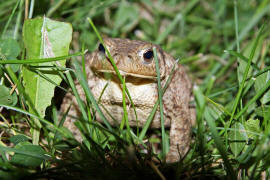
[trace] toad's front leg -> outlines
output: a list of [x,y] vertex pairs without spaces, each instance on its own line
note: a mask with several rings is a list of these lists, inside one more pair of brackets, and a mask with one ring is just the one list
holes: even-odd
[[169,163],[173,163],[179,161],[187,152],[188,151],[191,137],[190,136],[190,129],[191,127],[189,110],[188,109],[184,110],[183,109],[179,111],[174,111],[179,113],[171,120],[170,137],[170,148],[169,152],[166,157],[166,162]]

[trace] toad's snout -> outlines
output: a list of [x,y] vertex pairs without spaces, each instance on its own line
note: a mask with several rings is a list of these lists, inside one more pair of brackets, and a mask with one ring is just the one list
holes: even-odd
[[126,64],[131,63],[133,62],[133,58],[131,54],[126,54],[114,53],[112,56],[113,59],[116,65],[119,66],[121,64]]

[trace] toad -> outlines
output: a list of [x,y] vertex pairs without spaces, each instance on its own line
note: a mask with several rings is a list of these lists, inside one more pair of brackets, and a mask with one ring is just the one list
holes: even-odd
[[[160,47],[151,43],[135,40],[112,38],[105,38],[104,43],[113,58],[116,65],[121,75],[125,77],[125,83],[135,107],[137,115],[137,121],[134,111],[126,97],[128,119],[130,127],[143,127],[156,102],[158,101],[158,96],[157,75],[153,51],[153,47],[156,47],[159,64],[159,68],[162,88],[164,86],[174,65],[176,65],[175,71],[173,71],[172,77],[163,95],[162,99],[164,115],[164,123],[165,127],[170,129],[170,147],[169,152],[166,156],[166,162],[177,162],[180,158],[186,154],[189,148],[190,138],[191,120],[195,113],[189,107],[189,102],[192,95],[191,91],[192,85],[182,65],[179,65],[172,56],[163,51]],[[90,54],[86,54],[86,67],[88,86],[95,97],[102,106],[100,106],[105,116],[111,125],[116,126],[121,123],[123,115],[122,90],[122,85],[116,75],[112,65],[107,56],[104,46],[100,44],[97,50]],[[64,124],[68,128],[74,133],[76,139],[80,139],[79,131],[76,128],[73,123],[75,120],[70,116],[80,116],[74,95],[68,93],[65,97],[60,110],[65,113],[72,102],[72,105],[69,114]],[[150,128],[160,128],[161,126],[159,107],[152,121]],[[85,95],[78,82],[76,87],[82,99],[85,99]],[[98,122],[103,122],[97,112],[96,117]],[[110,77],[105,75],[110,73]]]

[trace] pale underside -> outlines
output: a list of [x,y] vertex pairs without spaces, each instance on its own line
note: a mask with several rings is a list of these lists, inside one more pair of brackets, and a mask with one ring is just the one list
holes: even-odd
[[[137,119],[133,108],[127,96],[126,98],[127,109],[129,125],[133,127],[142,127],[146,123],[147,119],[155,104],[158,98],[157,83],[151,80],[147,80],[143,81],[141,80],[140,82],[136,82],[136,84],[130,82],[126,82],[126,86],[131,96],[132,101],[135,107],[137,115]],[[122,98],[123,94],[122,85],[121,85],[113,80],[106,79],[99,76],[95,82],[93,86],[90,85],[92,93],[95,97],[99,97],[99,103],[103,106],[101,106],[104,110],[105,117],[109,120],[110,124],[114,125],[116,126],[120,124],[123,117],[123,105]],[[160,128],[160,115],[158,111],[152,121],[151,128]],[[170,119],[166,117],[165,122],[165,127],[170,127]],[[97,120],[102,122],[97,113]]]

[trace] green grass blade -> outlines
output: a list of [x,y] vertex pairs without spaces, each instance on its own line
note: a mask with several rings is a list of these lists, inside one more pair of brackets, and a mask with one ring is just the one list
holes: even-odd
[[250,105],[254,103],[260,98],[261,98],[262,95],[269,89],[270,85],[270,81],[268,81],[266,85],[261,89],[259,90],[261,91],[257,92],[255,96],[247,102],[247,103],[244,107],[235,117],[235,119],[237,119],[244,114]]
[[230,119],[229,124],[230,125],[234,117],[234,115],[238,106],[238,104],[241,98],[242,92],[244,88],[245,82],[247,78],[248,74],[251,64],[253,58],[255,53],[255,51],[257,47],[259,39],[261,36],[264,28],[264,24],[260,29],[258,36],[256,38],[254,45],[253,45],[251,53],[249,58],[248,63],[246,66],[243,77],[243,79],[240,85],[236,98],[234,102],[232,113],[231,113],[232,115]]
[[[139,136],[139,140],[142,141],[149,127],[156,112],[158,107],[159,102],[157,99],[157,101],[152,109],[152,110],[148,117],[146,122],[143,127],[142,131],[141,131]],[[162,95],[163,95],[169,84],[171,80],[173,74],[175,70],[176,65],[178,64],[179,60],[177,60],[172,69],[169,75],[169,77],[166,82],[162,90]]]
[[47,125],[48,125],[53,128],[59,132],[64,135],[66,135],[65,131],[64,131],[56,126],[56,125],[38,116],[34,114],[30,113],[29,112],[19,108],[15,107],[2,104],[0,104],[0,107],[3,107],[7,109],[10,109],[17,112],[27,115],[35,119],[37,119],[43,123]]
[[[232,50],[225,50],[225,52],[227,52],[232,55],[246,62],[247,63],[248,63],[249,59],[243,55],[239,53]],[[252,67],[257,70],[260,70],[256,64],[252,62],[251,63]]]
[[[239,35],[239,42],[240,42],[249,35],[249,33],[258,23],[263,17],[264,16],[270,11],[270,4],[269,4],[263,8],[259,13],[254,14],[254,15],[249,22],[241,32]],[[204,80],[204,83],[208,82],[209,78],[211,78],[211,76],[216,75],[217,78],[221,77],[225,71],[223,69],[228,67],[223,67],[222,64],[216,64],[211,70],[208,75]],[[236,45],[236,42],[234,41],[229,45],[227,49],[234,49]],[[220,58],[225,59],[228,57],[228,54],[225,54]],[[229,64],[231,64],[230,62]]]
[[163,106],[162,98],[163,94],[162,90],[160,77],[159,62],[157,55],[157,51],[155,46],[153,49],[155,62],[156,71],[157,75],[158,91],[158,96],[160,112],[161,131],[162,135],[162,152],[161,157],[164,158],[165,158],[166,146],[165,131],[164,121]]
[[214,123],[211,118],[206,118],[207,124],[209,125],[211,133],[217,148],[219,150],[220,154],[221,155],[223,160],[228,173],[228,177],[230,177],[232,179],[237,179],[236,176],[235,172],[234,172],[233,168],[228,159],[226,150],[224,146],[223,147],[223,142],[222,142],[217,130],[216,129],[215,121]]
[[22,16],[23,12],[23,7],[24,1],[21,0],[20,2],[18,14],[16,20],[15,28],[14,29],[13,38],[16,39],[17,39],[19,30],[21,23]]
[[1,39],[2,38],[3,39],[9,25],[12,19],[19,4],[21,0],[17,0],[17,2],[13,9],[11,14],[6,24],[2,33]]
[[82,101],[75,86],[74,82],[71,76],[69,71],[67,71],[66,74],[68,81],[73,93],[74,93],[75,97],[79,107],[80,111],[82,114],[83,119],[86,120],[88,119],[88,117],[86,112]]
[[109,130],[112,130],[112,128],[110,124],[104,115],[97,103],[93,95],[90,90],[87,82],[81,70],[77,61],[74,61],[74,64],[76,72],[77,72],[76,75],[85,93],[87,99],[89,99],[92,103],[100,116],[100,117]]
[[174,30],[178,22],[182,20],[183,16],[182,17],[182,13],[180,13],[176,15],[174,19],[171,23],[166,29],[166,30],[159,35],[157,41],[156,39],[156,44],[160,44],[161,43],[165,40],[172,30]]
[[76,56],[82,56],[85,54],[81,52],[78,52],[76,53],[65,56],[62,56],[50,58],[46,58],[34,59],[16,60],[9,60],[1,61],[0,59],[0,64],[26,64],[41,63],[57,61],[66,59]]
[[129,132],[130,130],[130,129],[128,121],[128,117],[126,105],[126,92],[125,88],[126,90],[125,78],[123,78],[123,84],[122,95],[123,111],[123,117],[122,121],[120,125],[120,129],[122,130],[125,124],[126,126]]

